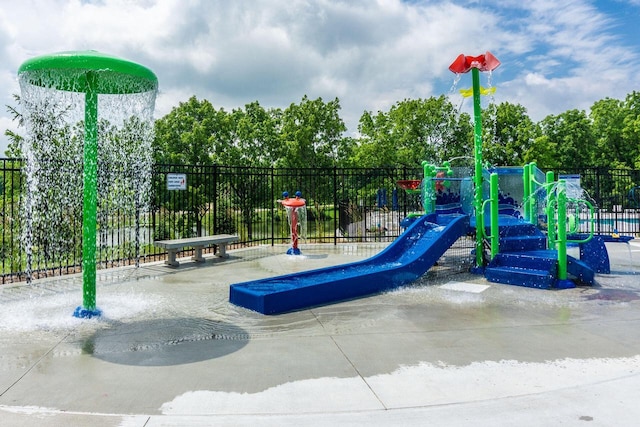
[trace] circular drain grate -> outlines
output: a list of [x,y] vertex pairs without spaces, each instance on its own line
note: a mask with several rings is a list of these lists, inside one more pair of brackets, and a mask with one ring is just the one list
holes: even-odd
[[220,357],[234,352],[245,346],[249,336],[246,331],[229,323],[200,318],[174,318],[170,319],[153,319],[124,323],[116,323],[109,328],[97,331],[81,343],[82,352],[103,360],[120,364],[146,366],[164,366],[190,363]]

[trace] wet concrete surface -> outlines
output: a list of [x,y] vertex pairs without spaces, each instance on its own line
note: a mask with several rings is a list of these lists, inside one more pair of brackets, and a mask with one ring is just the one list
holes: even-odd
[[178,269],[157,264],[103,271],[99,274],[97,301],[104,314],[101,319],[79,320],[70,315],[82,299],[81,276],[39,280],[34,286],[14,285],[0,287],[0,426],[44,425],[151,426],[180,425],[436,425],[636,425],[640,412],[636,403],[640,397],[640,245],[608,244],[612,265],[611,275],[597,275],[597,286],[548,291],[489,283],[481,277],[442,269],[436,274],[429,273],[412,285],[389,293],[275,316],[265,316],[227,303],[230,283],[365,259],[383,249],[383,244],[320,245],[303,247],[304,257],[285,256],[286,246],[262,247],[230,252],[230,259],[209,259],[203,266],[184,261]]

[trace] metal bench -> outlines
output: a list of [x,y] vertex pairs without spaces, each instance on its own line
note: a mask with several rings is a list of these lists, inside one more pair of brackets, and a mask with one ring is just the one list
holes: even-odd
[[217,255],[224,258],[228,257],[226,250],[227,243],[235,242],[239,240],[238,236],[226,234],[206,236],[197,237],[154,241],[155,246],[166,249],[169,257],[165,260],[165,264],[175,267],[179,266],[179,263],[176,259],[176,253],[186,247],[194,247],[194,253],[192,260],[199,262],[204,262],[205,260],[202,255],[202,249],[211,245],[217,245],[219,250]]

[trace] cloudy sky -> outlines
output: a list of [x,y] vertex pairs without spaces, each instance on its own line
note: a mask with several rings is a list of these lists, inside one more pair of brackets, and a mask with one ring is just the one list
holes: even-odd
[[[0,130],[17,130],[3,106],[13,103],[12,94],[19,93],[16,71],[24,61],[35,56],[64,51],[93,49],[144,64],[157,74],[160,86],[155,115],[159,118],[193,95],[229,110],[257,100],[265,107],[283,107],[299,102],[304,95],[331,100],[338,96],[349,133],[356,133],[358,120],[364,111],[386,110],[399,99],[449,95],[456,106],[469,107],[456,90],[472,86],[470,75],[464,75],[453,92],[454,76],[447,68],[459,54],[476,56],[490,50],[503,64],[491,75],[491,84],[497,87],[495,102],[521,103],[535,121],[573,108],[588,110],[594,101],[607,97],[622,99],[629,93],[640,88],[640,0],[591,1],[587,0],[474,0],[462,1],[407,0],[7,0],[0,0]],[[3,134],[0,138],[0,155],[4,152],[7,142]],[[482,73],[483,85],[489,76]]]

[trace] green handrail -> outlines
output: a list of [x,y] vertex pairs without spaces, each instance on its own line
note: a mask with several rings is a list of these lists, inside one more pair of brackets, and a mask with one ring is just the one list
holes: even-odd
[[[567,243],[585,243],[592,239],[594,234],[594,214],[595,210],[592,204],[588,200],[568,198],[566,194],[566,180],[558,180],[556,188],[556,197],[550,203],[548,210],[554,214],[557,212],[557,225],[549,226],[549,244],[557,248],[558,272],[558,280],[567,280]],[[567,206],[569,202],[576,204],[584,203],[589,209],[589,214],[588,219],[590,225],[588,238],[582,239],[568,239],[566,236],[578,230],[580,218],[578,217],[574,225],[567,223]],[[551,233],[555,230],[555,234]],[[552,235],[557,237],[551,237]]]
[[[533,224],[537,222],[537,208],[534,197],[537,188],[544,188],[546,192],[546,203],[545,214],[547,221],[547,249],[557,249],[558,273],[558,280],[563,281],[567,280],[567,243],[587,243],[594,235],[594,209],[592,204],[587,200],[567,198],[566,180],[554,181],[554,174],[550,171],[546,173],[544,184],[535,179],[536,162],[532,162],[525,165],[523,169],[523,186],[524,200],[523,207],[525,220]],[[570,201],[577,205],[583,203],[589,208],[589,237],[580,240],[568,239],[567,235],[577,232],[580,219],[578,215],[573,223],[567,221],[567,206]]]
[[[591,240],[595,233],[595,208],[588,200],[567,198],[567,201],[570,201],[577,205],[581,203],[585,204],[589,208],[588,212],[589,214],[587,220],[589,224],[589,230],[588,237],[584,239],[568,239],[567,242],[574,243],[585,243]],[[580,221],[579,215],[575,222],[574,227],[570,227],[570,234],[576,234],[578,230]]]

